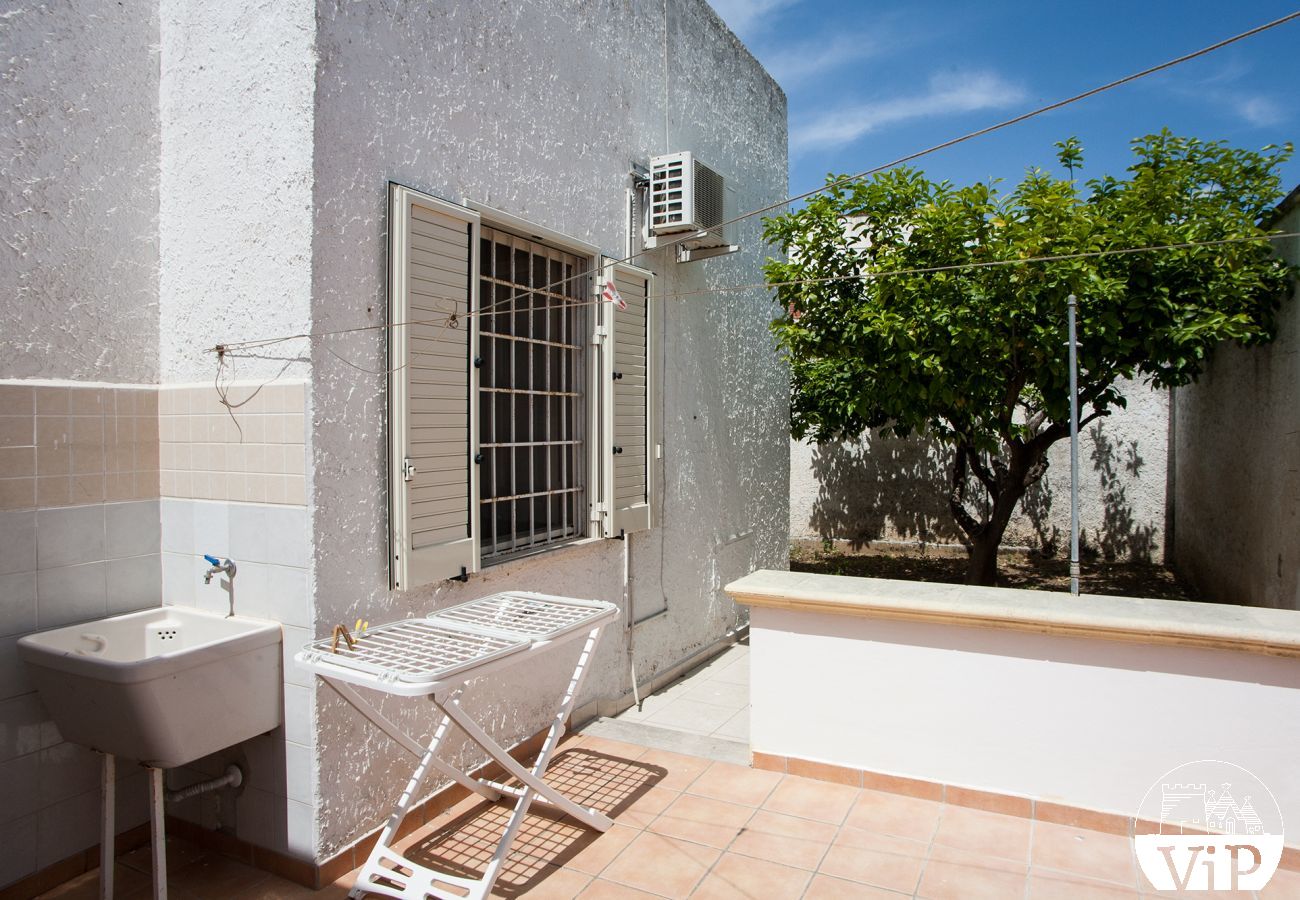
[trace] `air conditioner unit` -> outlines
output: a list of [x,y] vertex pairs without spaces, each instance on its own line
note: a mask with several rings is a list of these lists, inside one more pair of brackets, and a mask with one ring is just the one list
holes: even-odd
[[[679,152],[650,158],[650,166],[646,223],[646,248],[651,249],[658,245],[658,238],[675,238],[674,243],[693,249],[726,245],[721,225],[725,218],[724,205],[725,184],[722,176],[687,152]],[[698,237],[680,241],[683,235],[692,232],[705,232]]]

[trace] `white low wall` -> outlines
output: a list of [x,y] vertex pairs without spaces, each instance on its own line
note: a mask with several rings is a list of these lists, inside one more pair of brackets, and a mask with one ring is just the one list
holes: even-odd
[[1175,765],[1202,759],[1220,759],[1249,769],[1273,791],[1287,821],[1300,828],[1300,658],[1300,615],[1272,610],[937,585],[762,571],[728,585],[729,594],[751,607],[751,744],[754,751],[1135,816],[1146,790]]

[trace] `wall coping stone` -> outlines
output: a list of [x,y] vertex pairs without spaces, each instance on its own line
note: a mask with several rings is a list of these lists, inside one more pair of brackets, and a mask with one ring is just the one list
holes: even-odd
[[1240,651],[1273,656],[1300,658],[1300,611],[1183,601],[1098,595],[1071,596],[1068,592],[987,587],[842,576],[760,569],[729,584],[724,588],[736,603],[748,606],[940,624],[1006,629],[1100,639]]

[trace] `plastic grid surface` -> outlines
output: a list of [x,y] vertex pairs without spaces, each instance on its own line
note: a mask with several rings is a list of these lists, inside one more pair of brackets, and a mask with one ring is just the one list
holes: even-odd
[[498,594],[465,603],[434,613],[432,618],[470,628],[525,637],[531,640],[544,640],[576,628],[606,612],[608,604],[517,594]]
[[351,669],[381,678],[394,677],[406,681],[431,681],[443,678],[492,659],[525,649],[531,644],[530,640],[468,631],[429,618],[403,620],[376,627],[355,637],[356,645],[350,649],[342,639],[338,640],[337,652],[332,652],[333,638],[314,641],[305,649],[331,665]]

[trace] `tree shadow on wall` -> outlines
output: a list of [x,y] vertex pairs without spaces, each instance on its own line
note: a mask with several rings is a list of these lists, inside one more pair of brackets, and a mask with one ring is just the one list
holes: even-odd
[[947,497],[951,451],[941,444],[917,438],[902,439],[877,432],[854,442],[829,442],[813,446],[812,467],[819,486],[809,523],[824,539],[845,539],[855,550],[887,536],[927,543],[958,541],[959,533],[948,508]]
[[[846,540],[854,550],[885,538],[931,543],[957,543],[961,536],[947,505],[952,450],[942,444],[916,437],[901,439],[877,431],[858,442],[836,442],[813,445],[812,466],[819,488],[809,523],[821,538]],[[1088,430],[1093,443],[1090,462],[1100,485],[1103,505],[1101,527],[1081,530],[1081,556],[1086,559],[1151,561],[1157,534],[1155,525],[1139,523],[1128,493],[1131,479],[1140,478],[1144,464],[1137,441],[1113,441],[1101,421]],[[1053,511],[1058,498],[1045,477],[1027,491],[1020,507],[1037,540],[1039,552],[1048,557],[1068,552],[1069,529],[1053,522]],[[1059,500],[1068,513],[1068,485]],[[1088,460],[1081,460],[1084,478],[1088,477]]]
[[[1128,495],[1132,480],[1140,478],[1145,464],[1137,441],[1116,441],[1105,432],[1105,422],[1100,421],[1087,431],[1092,443],[1089,461],[1098,480],[1102,499],[1102,522],[1099,528],[1080,530],[1080,557],[1091,560],[1151,562],[1157,536],[1157,527],[1151,523],[1140,524]],[[1049,557],[1068,552],[1069,531],[1054,523],[1051,515],[1056,497],[1049,481],[1045,478],[1028,490],[1022,501],[1022,511],[1033,527],[1042,554]],[[1087,478],[1086,462],[1081,459],[1081,480]],[[1061,501],[1068,513],[1068,485]]]

